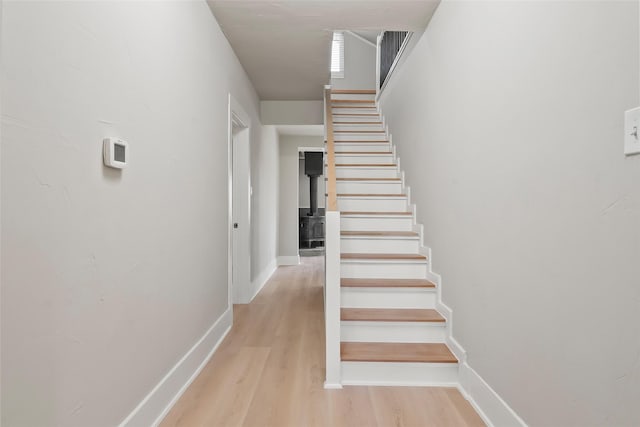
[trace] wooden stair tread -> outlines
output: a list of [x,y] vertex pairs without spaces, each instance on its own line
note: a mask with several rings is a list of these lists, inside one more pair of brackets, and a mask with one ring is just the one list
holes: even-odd
[[354,143],[359,144],[388,144],[390,140],[374,139],[355,139],[352,141],[333,141],[334,144],[350,144]]
[[348,122],[338,121],[333,121],[334,126],[335,125],[345,125],[360,124],[377,125],[381,125],[382,123],[383,122],[377,121],[352,121]]
[[336,181],[376,181],[395,182],[399,182],[402,180],[399,178],[336,178]]
[[[381,164],[353,163],[349,163],[337,164],[336,162],[335,167],[397,167],[397,165],[395,164],[386,164],[380,163]],[[325,164],[325,166],[329,166],[327,165]]]
[[369,308],[341,308],[341,320],[346,321],[371,321],[394,322],[436,322],[441,323],[446,321],[435,309],[391,309]]
[[353,109],[374,109],[378,108],[376,106],[362,105],[332,105],[333,110],[334,109],[338,108]]
[[417,237],[419,233],[411,231],[341,231],[341,236],[364,236],[395,237]]
[[384,133],[387,131],[383,130],[333,130],[334,134],[339,133]]
[[374,215],[387,216],[392,215],[390,216],[401,215],[411,216],[414,214],[411,212],[379,212],[357,211],[344,211],[340,213],[342,216],[363,215]]
[[[354,193],[339,193],[335,196],[340,197],[406,197],[406,194],[374,194]],[[326,197],[329,194],[325,194]]]
[[378,288],[384,288],[388,287],[391,288],[395,287],[408,288],[436,288],[435,284],[425,279],[407,279],[369,278],[365,279],[357,278],[341,278],[341,287],[355,287]]
[[344,103],[365,104],[375,104],[374,100],[353,99],[332,99],[331,102],[334,103],[344,104]]
[[381,343],[359,342],[341,342],[341,361],[348,361],[377,362],[407,362],[430,363],[458,363],[457,359],[445,344],[437,343]]
[[360,259],[373,260],[378,260],[382,261],[387,260],[391,261],[398,260],[424,261],[427,259],[426,256],[419,254],[406,254],[390,253],[392,254],[384,253],[341,253],[341,259],[346,260],[356,260]]
[[377,93],[375,89],[370,89],[372,90],[366,89],[332,89],[331,92],[333,94],[370,94],[374,95]]
[[356,116],[360,117],[367,116],[379,116],[379,114],[375,113],[334,113],[333,116]]
[[378,151],[343,151],[339,152],[335,152],[335,155],[386,155],[388,155],[386,156],[394,154],[392,152]]

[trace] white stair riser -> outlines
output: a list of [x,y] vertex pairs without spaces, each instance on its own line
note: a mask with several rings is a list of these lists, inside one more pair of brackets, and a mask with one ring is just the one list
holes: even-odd
[[344,133],[334,132],[334,141],[388,141],[387,137],[385,133]]
[[379,114],[376,108],[364,108],[361,106],[346,105],[339,108],[332,108],[332,113],[336,114]]
[[336,187],[338,194],[402,194],[402,186],[401,182],[373,182],[351,181],[336,181]]
[[336,177],[339,178],[397,178],[399,174],[396,167],[336,167]]
[[387,278],[410,279],[421,279],[426,277],[427,271],[427,263],[411,263],[389,262],[381,263],[349,262],[341,261],[341,277],[346,278]]
[[338,197],[338,209],[341,211],[390,212],[401,212],[407,210],[407,203],[406,198],[395,198],[391,197],[375,198],[360,198]]
[[387,152],[391,150],[390,145],[387,141],[383,143],[355,143],[351,144],[343,143],[336,144],[334,145],[336,153],[345,152],[363,151],[364,152],[373,152],[371,151]]
[[423,386],[456,386],[458,382],[458,364],[452,363],[400,363],[378,362],[341,362],[342,380],[342,385],[364,385]]
[[333,121],[334,126],[339,125],[346,125],[353,122],[361,122],[366,123],[361,125],[365,126],[368,124],[378,125],[380,126],[382,125],[380,116],[335,116],[334,114]]
[[445,322],[391,322],[369,321],[342,321],[341,326],[340,339],[344,342],[393,342],[416,343],[444,343],[446,334]]
[[436,292],[434,288],[369,288],[341,287],[341,306],[347,308],[410,308],[435,309],[436,303]]
[[385,130],[381,123],[354,124],[350,124],[346,123],[346,124],[335,122],[333,128],[334,132],[339,131],[346,131],[344,130],[353,131],[364,131],[362,130],[370,131],[374,131]]
[[396,239],[386,238],[382,239],[368,238],[342,237],[340,249],[344,253],[391,253],[395,254],[410,253],[417,253],[419,249],[419,243],[418,239]]
[[411,216],[401,217],[386,217],[382,216],[378,217],[370,217],[342,216],[340,225],[342,230],[347,231],[369,231],[373,230],[386,231],[411,231],[413,220]]
[[336,153],[335,160],[337,164],[390,164],[394,162],[393,154],[360,155],[349,155]]

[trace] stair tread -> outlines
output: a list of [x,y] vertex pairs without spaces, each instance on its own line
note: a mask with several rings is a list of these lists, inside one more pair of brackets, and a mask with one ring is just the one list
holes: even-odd
[[384,133],[387,131],[383,130],[369,130],[364,129],[360,130],[333,130],[334,134],[337,133]]
[[394,154],[393,153],[389,151],[390,152],[382,151],[341,151],[339,152],[335,152],[335,155],[388,155],[386,156]]
[[334,103],[346,103],[365,104],[375,104],[375,101],[373,100],[352,99],[351,99],[332,99],[331,102]]
[[343,211],[340,216],[362,216],[366,215],[373,216],[395,216],[399,215],[408,216],[412,216],[412,212],[378,212],[358,211]]
[[[406,194],[385,194],[353,193],[340,193],[336,195],[338,196],[336,197],[406,197]],[[327,194],[324,195],[327,196]]]
[[410,237],[418,237],[418,233],[411,231],[341,231],[341,235],[346,236],[387,236]]
[[375,94],[377,93],[375,89],[332,89],[331,92],[333,94]]
[[436,322],[441,323],[446,321],[440,313],[433,309],[407,309],[355,308],[341,308],[341,320],[346,321],[372,321],[395,322]]
[[368,116],[379,116],[379,114],[375,113],[334,113],[333,116],[355,116],[359,117]]
[[338,108],[353,109],[374,109],[378,108],[376,106],[362,105],[332,105],[333,110],[334,109]]
[[458,363],[457,359],[445,344],[437,343],[384,343],[362,342],[341,342],[341,361],[348,361],[377,362],[408,362],[431,363]]
[[377,178],[367,177],[365,178],[336,178],[336,181],[374,181],[395,182],[399,182],[402,180],[399,178],[383,178],[385,177]]
[[387,144],[390,142],[387,140],[334,140],[334,144],[356,144],[363,143],[368,145],[373,144]]
[[341,253],[341,259],[348,260],[366,259],[369,260],[405,260],[420,261],[424,261],[428,258],[426,256],[419,254],[412,254],[390,253]]
[[356,164],[350,163],[346,163],[348,164],[335,164],[335,167],[395,167],[398,165],[394,164],[374,164],[354,163]]
[[383,123],[379,121],[333,121],[334,126],[335,125],[351,125],[355,124],[359,125],[361,124],[374,125],[380,125]]
[[378,278],[369,278],[365,279],[359,278],[341,278],[341,287],[365,287],[369,288],[392,287],[421,288],[436,288],[435,284],[425,279],[400,279]]

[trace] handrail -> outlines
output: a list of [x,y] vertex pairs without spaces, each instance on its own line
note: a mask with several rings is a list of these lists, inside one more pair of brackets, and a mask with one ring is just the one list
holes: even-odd
[[327,153],[327,192],[328,196],[327,201],[327,211],[337,211],[336,173],[335,170],[335,155],[334,138],[333,123],[331,87],[324,88],[325,110],[325,123],[326,131]]

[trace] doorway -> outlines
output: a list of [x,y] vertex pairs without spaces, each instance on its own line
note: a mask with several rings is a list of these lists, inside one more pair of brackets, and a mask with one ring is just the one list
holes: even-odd
[[230,95],[229,102],[229,141],[228,145],[229,159],[229,264],[228,272],[229,276],[229,305],[248,303],[251,297],[251,232],[251,215],[250,144],[250,122],[248,116],[237,102]]

